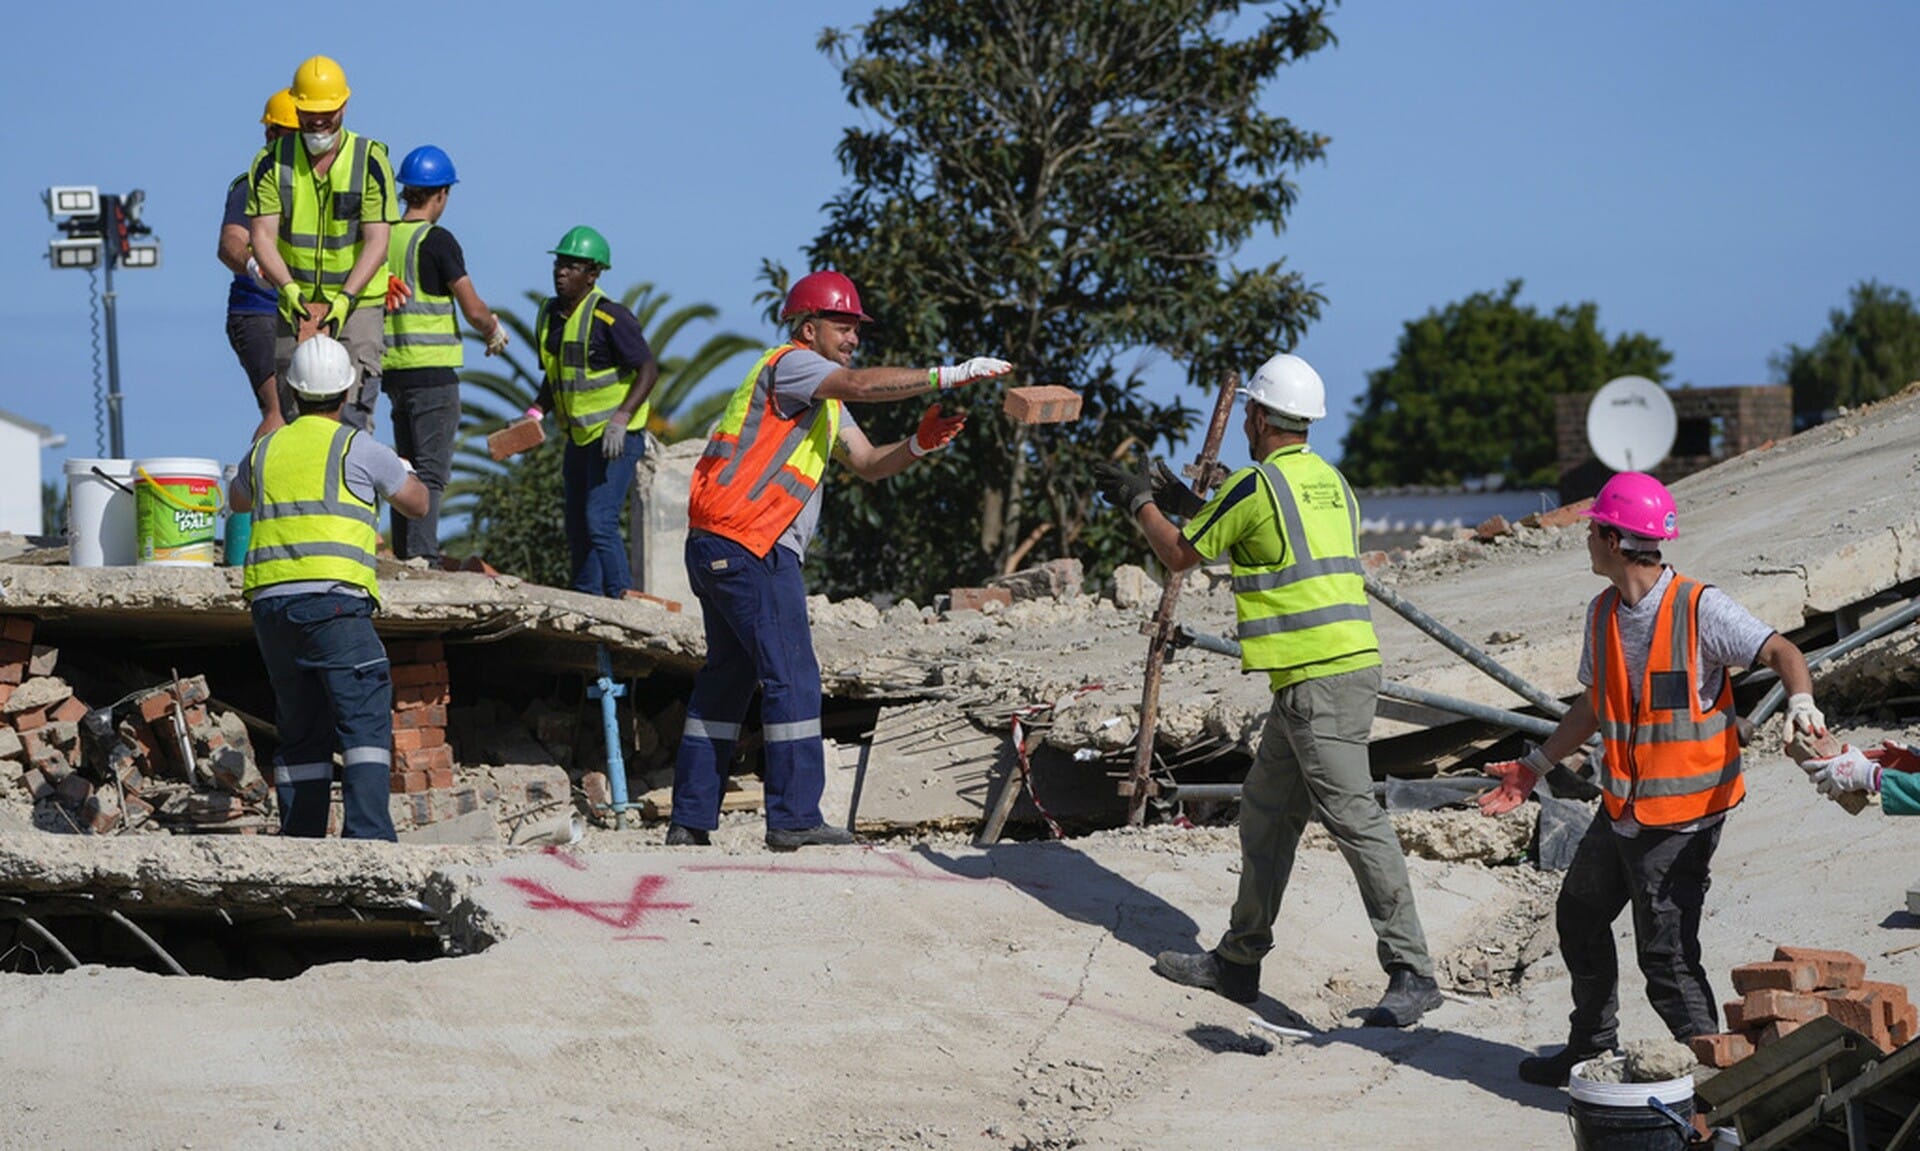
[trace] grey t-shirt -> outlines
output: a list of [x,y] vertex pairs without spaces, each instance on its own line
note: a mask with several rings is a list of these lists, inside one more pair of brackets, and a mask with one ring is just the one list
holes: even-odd
[[[353,436],[348,445],[343,468],[348,491],[369,503],[388,498],[406,483],[408,475],[405,465],[393,450],[363,431]],[[334,581],[317,580],[276,583],[255,589],[253,600],[301,594],[336,592],[365,596],[367,592],[358,586]],[[242,458],[231,486],[231,492],[244,492],[251,503],[254,496],[252,468],[253,453],[250,449]]]
[[[820,383],[841,366],[810,349],[802,348],[785,354],[774,366],[774,401],[778,411],[784,418],[795,419],[816,403],[815,392]],[[813,489],[800,512],[777,541],[804,561],[806,548],[817,528],[825,485],[824,474],[822,482]],[[841,428],[859,427],[844,403],[841,409]]]
[[[1696,687],[1702,708],[1712,706],[1729,672],[1750,667],[1774,631],[1715,586],[1704,589],[1698,604],[1695,665],[1700,678]],[[1650,591],[1634,606],[1621,602],[1616,613],[1632,699],[1637,707],[1659,608],[1675,572],[1668,566]],[[1588,607],[1577,679],[1583,685],[1593,687],[1592,639],[1598,596]],[[1615,831],[1628,837],[1637,834],[1639,826],[1630,815],[1614,822]],[[1718,815],[1673,830],[1697,830],[1718,821]]]

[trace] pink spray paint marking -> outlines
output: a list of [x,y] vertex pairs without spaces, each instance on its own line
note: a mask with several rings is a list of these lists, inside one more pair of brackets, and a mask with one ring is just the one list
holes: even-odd
[[[693,906],[689,903],[657,901],[655,897],[668,881],[665,876],[649,875],[636,878],[632,892],[625,901],[579,900],[563,896],[545,884],[527,878],[507,877],[503,881],[529,897],[528,907],[534,910],[571,912],[624,932],[636,927],[652,912],[688,910]],[[615,938],[664,940],[664,937],[630,935]]]

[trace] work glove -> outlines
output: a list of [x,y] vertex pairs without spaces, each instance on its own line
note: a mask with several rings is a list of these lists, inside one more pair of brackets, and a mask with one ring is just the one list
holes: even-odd
[[1911,746],[1894,740],[1884,740],[1881,748],[1868,750],[1862,754],[1879,765],[1882,770],[1909,773],[1920,773],[1920,752]]
[[1098,492],[1113,506],[1126,508],[1130,516],[1137,515],[1141,508],[1153,500],[1152,479],[1148,469],[1136,474],[1116,462],[1102,461],[1094,467]]
[[1205,505],[1205,501],[1178,477],[1164,459],[1153,459],[1151,475],[1153,500],[1163,513],[1185,519],[1196,515]]
[[413,294],[409,286],[398,276],[390,274],[387,282],[384,307],[387,312],[395,311],[404,306]]
[[262,290],[271,292],[275,290],[265,278],[256,258],[250,255],[247,262],[247,273],[254,283]]
[[500,321],[497,316],[493,316],[494,326],[485,341],[485,355],[492,356],[502,354],[508,346],[509,340],[509,333],[504,323]]
[[975,357],[956,365],[939,366],[929,370],[929,383],[938,390],[945,390],[963,384],[1004,375],[1012,371],[1013,365],[1007,361],[990,357]]
[[946,447],[965,426],[966,415],[944,416],[939,405],[935,404],[924,412],[915,434],[909,444],[911,454],[916,458],[922,457],[931,452]]
[[1802,733],[1808,743],[1827,733],[1824,717],[1815,705],[1810,693],[1797,693],[1790,696],[1787,703],[1784,725],[1786,729],[1784,739],[1791,740],[1796,732]]
[[1822,795],[1835,799],[1848,792],[1865,792],[1876,793],[1880,791],[1882,767],[1865,753],[1848,745],[1839,755],[1824,759],[1809,759],[1800,764]]
[[1485,767],[1484,773],[1500,781],[1496,787],[1478,797],[1476,802],[1483,815],[1496,816],[1514,810],[1529,798],[1543,776],[1556,765],[1539,747],[1534,746],[1520,759],[1496,762]]
[[308,316],[302,292],[297,284],[290,282],[280,286],[277,291],[279,313],[293,331],[297,334]]
[[603,457],[610,461],[621,459],[628,430],[621,421],[621,414],[616,412],[613,421],[608,424],[602,434],[601,440]]
[[338,338],[344,330],[344,322],[353,304],[353,300],[343,293],[333,298],[325,315],[319,324],[322,329],[331,328],[334,336]]

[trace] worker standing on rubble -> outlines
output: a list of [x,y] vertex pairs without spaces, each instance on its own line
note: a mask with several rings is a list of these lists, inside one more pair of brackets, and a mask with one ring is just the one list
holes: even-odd
[[1920,815],[1920,748],[1893,740],[1884,740],[1881,748],[1868,750],[1846,747],[1841,754],[1825,759],[1809,759],[1800,764],[1820,793],[1836,801],[1849,791],[1881,795],[1883,812],[1890,816]]
[[843,404],[896,402],[1008,373],[1012,365],[986,356],[935,368],[851,367],[865,315],[854,282],[838,271],[817,271],[794,282],[780,316],[790,327],[790,342],[764,352],[739,385],[695,469],[690,492],[686,563],[692,587],[703,608],[708,656],[696,676],[676,761],[669,844],[706,844],[718,821],[724,781],[753,693],[760,689],[768,847],[778,850],[853,842],[848,831],[825,824],[818,805],[824,786],[820,677],[809,629],[801,562],[818,520],[828,456],[836,453],[855,474],[870,482],[890,477],[951,442],[964,425],[964,416],[945,416],[937,403],[926,409],[913,436],[881,447],[871,444]]
[[621,529],[622,513],[644,446],[650,394],[658,378],[658,366],[639,322],[629,310],[597,289],[597,280],[610,266],[610,245],[596,229],[576,225],[549,251],[553,256],[554,297],[541,303],[534,330],[543,371],[542,390],[526,417],[536,419],[551,409],[568,435],[563,462],[564,525],[569,547],[571,588],[587,594],[621,599],[632,584],[631,570]]
[[[1441,1002],[1402,850],[1387,814],[1375,800],[1367,745],[1381,680],[1380,659],[1358,554],[1358,505],[1342,474],[1307,446],[1308,426],[1326,414],[1324,382],[1304,359],[1283,353],[1264,363],[1242,392],[1247,401],[1243,429],[1255,464],[1235,472],[1205,504],[1162,465],[1136,475],[1110,463],[1099,466],[1100,490],[1108,501],[1129,511],[1172,578],[1224,552],[1230,555],[1244,671],[1266,671],[1275,695],[1240,802],[1242,872],[1228,928],[1212,952],[1159,954],[1153,970],[1176,983],[1208,989],[1241,1003],[1258,999],[1261,962],[1274,945],[1273,929],[1305,825],[1315,813],[1330,831],[1354,873],[1378,941],[1378,958],[1389,977],[1387,990],[1363,1021],[1369,1026],[1407,1027]],[[1167,518],[1167,512],[1187,518],[1184,530]]]
[[[229,186],[217,248],[218,259],[234,274],[229,289],[226,328],[228,339],[254,393],[261,419],[253,434],[254,440],[284,424],[274,360],[276,294],[259,278],[258,265],[252,253],[250,227],[246,210],[252,183],[249,169],[236,176]],[[267,146],[298,130],[299,124],[290,90],[282,89],[268,98],[261,120]]]
[[402,220],[391,228],[382,382],[392,408],[395,449],[412,463],[431,496],[427,515],[412,520],[396,509],[391,512],[393,549],[397,558],[439,560],[438,521],[442,495],[449,480],[460,416],[459,370],[463,364],[462,340],[455,315],[455,302],[474,330],[485,334],[486,355],[500,354],[508,345],[508,330],[479,296],[465,267],[463,250],[451,232],[439,225],[458,175],[450,158],[437,146],[423,145],[406,154],[397,173],[406,207]]
[[283,835],[322,838],[327,831],[334,753],[342,757],[343,838],[395,840],[388,807],[392,736],[392,686],[386,652],[370,620],[379,595],[375,572],[377,499],[384,498],[410,517],[424,515],[430,502],[427,490],[405,462],[374,438],[343,424],[343,407],[357,371],[345,346],[322,334],[303,342],[295,351],[286,376],[298,418],[257,441],[239,467],[229,495],[233,511],[254,513],[243,583],[259,648],[274,690],[280,745],[273,770]]
[[343,118],[350,91],[339,64],[327,57],[315,55],[297,67],[290,90],[301,130],[268,144],[253,161],[248,207],[252,245],[262,280],[277,294],[279,315],[275,352],[276,374],[284,378],[296,344],[317,325],[347,346],[358,373],[343,408],[343,421],[356,428],[371,428],[384,354],[383,313],[390,225],[397,219],[394,183],[385,145],[344,129]]
[[1588,605],[1578,680],[1587,687],[1545,742],[1517,760],[1487,766],[1500,785],[1479,799],[1481,811],[1494,816],[1520,806],[1547,772],[1599,731],[1603,746],[1597,774],[1603,800],[1565,875],[1555,909],[1559,945],[1570,976],[1573,1001],[1567,1044],[1556,1053],[1522,1059],[1517,1073],[1528,1083],[1565,1086],[1574,1064],[1611,1050],[1617,1041],[1618,962],[1612,924],[1631,905],[1638,959],[1652,1005],[1678,1041],[1719,1031],[1717,1005],[1701,961],[1700,920],[1725,816],[1746,795],[1730,673],[1760,662],[1775,671],[1790,694],[1784,723],[1810,739],[1826,731],[1800,649],[1716,588],[1681,575],[1662,562],[1661,544],[1678,536],[1675,502],[1663,483],[1643,473],[1619,473],[1607,481],[1587,511],[1591,569],[1611,584]]

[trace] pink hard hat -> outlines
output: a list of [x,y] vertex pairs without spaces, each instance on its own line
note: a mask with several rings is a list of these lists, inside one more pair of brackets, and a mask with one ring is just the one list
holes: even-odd
[[1677,539],[1676,505],[1668,489],[1652,475],[1636,472],[1623,472],[1610,477],[1583,515],[1629,535],[1655,541]]

